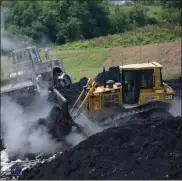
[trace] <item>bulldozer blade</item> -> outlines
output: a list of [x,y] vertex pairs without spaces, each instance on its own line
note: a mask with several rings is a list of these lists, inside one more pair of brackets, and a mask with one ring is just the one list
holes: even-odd
[[84,131],[84,127],[74,121],[69,112],[68,103],[66,99],[57,89],[53,89],[54,95],[54,99],[57,105],[62,111],[62,115],[60,115],[62,119],[65,119],[63,120],[68,121],[71,126],[76,127],[76,131],[86,137],[88,136]]
[[57,89],[53,89],[54,95],[54,100],[59,108],[62,110],[62,119],[69,121],[70,119],[72,122],[72,118],[69,113],[68,103],[66,99]]
[[66,109],[67,104],[68,104],[66,99],[65,98],[57,89],[53,89],[54,93],[54,98],[58,106],[62,109],[64,106]]

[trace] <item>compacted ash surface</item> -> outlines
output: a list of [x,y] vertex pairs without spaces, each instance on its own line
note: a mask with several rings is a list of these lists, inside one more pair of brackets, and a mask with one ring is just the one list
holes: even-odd
[[[76,146],[66,151],[61,155],[49,163],[40,164],[30,170],[26,170],[20,178],[24,180],[33,179],[182,179],[182,117],[170,118],[134,119],[120,127],[110,128],[100,133],[94,135],[90,137]],[[73,85],[72,90],[62,90],[63,95],[68,99],[68,103],[72,106],[86,82],[86,78],[83,78],[83,80]],[[181,79],[177,80],[170,80],[166,82],[179,93],[181,89]],[[55,116],[49,116],[45,119],[53,119],[57,120],[58,113],[54,107],[50,114],[50,115],[56,112]],[[102,82],[102,76],[98,76],[98,82]],[[40,123],[46,121],[40,118]]]
[[[21,179],[97,179],[182,179],[182,117],[178,117],[174,118],[170,117],[165,119],[156,117],[151,119],[134,119],[122,126],[108,129],[100,133],[93,135],[73,148],[64,152],[64,153],[49,163],[40,164],[30,170],[26,170],[20,178]],[[176,80],[165,81],[179,93],[181,89],[181,79]]]
[[30,171],[23,174],[23,176],[19,179],[95,179],[182,179],[182,117],[177,117],[175,118],[168,118],[164,119],[156,118],[146,120],[138,119],[133,120],[120,127],[110,128],[102,132],[92,136],[75,147],[67,151],[51,162],[46,164],[37,166]]

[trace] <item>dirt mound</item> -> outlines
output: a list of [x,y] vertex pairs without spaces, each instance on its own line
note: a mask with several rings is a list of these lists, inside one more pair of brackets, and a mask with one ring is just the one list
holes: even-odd
[[165,179],[182,179],[182,117],[177,117],[175,118],[161,119],[155,118],[148,120],[136,119],[129,122],[123,126],[115,128],[110,128],[89,138],[70,150],[65,152],[57,158],[51,162],[43,165],[39,165],[21,177],[21,179]]
[[[180,75],[181,71],[181,41],[177,41],[175,42],[165,43],[155,44],[151,44],[140,46],[135,46],[124,48],[119,47],[110,49],[109,55],[108,58],[103,64],[105,67],[116,66],[124,64],[137,63],[142,63],[150,61],[151,62],[156,61],[160,63],[164,66],[163,71],[163,77],[168,78],[172,76],[177,74]],[[172,61],[172,65],[171,67],[171,63]]]

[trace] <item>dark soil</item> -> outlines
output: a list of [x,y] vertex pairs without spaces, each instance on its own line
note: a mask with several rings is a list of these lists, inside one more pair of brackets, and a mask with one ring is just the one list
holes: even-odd
[[[126,125],[118,128],[111,128],[102,132],[92,136],[75,147],[65,152],[60,156],[51,162],[49,163],[37,166],[22,175],[21,179],[25,180],[26,179],[182,179],[182,120],[181,116],[176,118],[158,119],[159,118],[151,119],[135,119]],[[61,134],[66,135],[71,128],[59,117],[60,111],[54,106],[48,117],[39,120],[39,124],[48,124],[51,133],[53,137],[57,126],[63,124],[64,129]],[[80,82],[74,84],[71,90],[61,90],[61,93],[67,98],[69,106],[72,106],[86,83],[87,79],[83,78]],[[171,80],[165,81],[179,93],[181,89],[181,79],[176,80]],[[108,78],[112,73],[113,77],[112,80],[118,83],[118,79],[113,73],[118,68],[106,72]],[[103,75],[99,74],[96,79],[99,84],[103,84]],[[50,122],[58,122],[55,127],[49,126]]]
[[[39,165],[23,174],[20,179],[182,179],[182,117],[170,118],[136,119],[131,120],[121,127],[111,128],[90,137],[73,148],[67,151],[51,162]],[[181,90],[181,79],[176,80],[171,80],[165,81],[179,93]],[[97,77],[98,82],[102,83],[102,75]]]
[[163,82],[165,82],[175,90],[177,94],[177,96],[181,96],[181,93],[180,95],[182,88],[182,76],[181,78],[175,79],[166,80]]
[[182,179],[182,120],[181,116],[176,118],[160,119],[157,118],[148,120],[136,119],[129,122],[125,125],[118,128],[110,128],[102,132],[92,136],[75,147],[65,152],[56,159],[49,163],[37,166],[28,173],[24,174],[20,179],[96,179]]

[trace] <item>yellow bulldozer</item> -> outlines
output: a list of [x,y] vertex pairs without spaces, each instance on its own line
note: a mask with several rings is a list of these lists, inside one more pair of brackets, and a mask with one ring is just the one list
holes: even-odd
[[65,99],[61,96],[57,90],[53,90],[57,96],[57,99],[60,106],[63,102],[66,104],[62,104],[62,109],[64,106],[64,114],[68,120],[68,118],[72,118],[72,122],[74,122],[74,119],[83,113],[91,120],[93,120],[101,124],[107,124],[109,118],[109,122],[113,122],[128,116],[141,114],[149,112],[154,109],[164,113],[165,114],[169,114],[168,110],[171,104],[175,103],[175,98],[176,92],[169,86],[163,82],[162,74],[162,70],[163,66],[157,62],[152,62],[150,63],[132,64],[115,67],[115,68],[110,74],[106,76],[106,72],[105,67],[102,73],[98,82],[97,78],[94,79],[88,79],[87,85],[83,87],[83,90],[70,111],[68,111],[68,107]]

